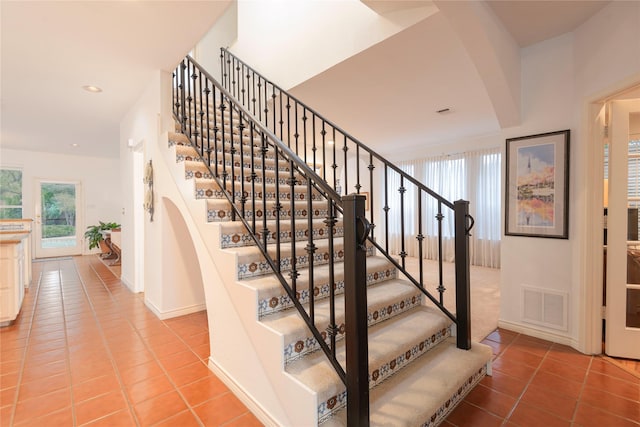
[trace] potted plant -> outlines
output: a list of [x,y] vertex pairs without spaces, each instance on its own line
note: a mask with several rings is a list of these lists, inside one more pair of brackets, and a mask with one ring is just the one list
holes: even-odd
[[120,224],[113,222],[106,223],[101,221],[100,220],[98,225],[92,225],[87,227],[87,231],[84,233],[84,237],[88,240],[90,250],[97,247],[100,247],[103,253],[110,253],[110,248],[104,243],[103,231],[116,229],[120,228]]

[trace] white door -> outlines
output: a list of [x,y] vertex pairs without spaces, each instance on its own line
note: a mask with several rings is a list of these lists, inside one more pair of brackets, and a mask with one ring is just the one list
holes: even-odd
[[80,217],[81,186],[79,182],[71,181],[59,181],[37,180],[35,193],[36,203],[34,239],[35,258],[41,258],[77,255],[82,254],[83,234]]
[[608,220],[606,290],[606,322],[605,351],[609,356],[640,359],[640,237],[638,237],[638,207],[640,207],[640,100],[612,101],[610,128],[608,204]]

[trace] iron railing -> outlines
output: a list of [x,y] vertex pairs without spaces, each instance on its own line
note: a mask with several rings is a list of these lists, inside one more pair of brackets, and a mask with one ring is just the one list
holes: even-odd
[[[252,115],[282,141],[297,155],[321,174],[323,179],[339,194],[346,195],[351,189],[357,193],[367,192],[369,208],[368,220],[374,228],[369,238],[371,243],[397,267],[417,288],[456,324],[457,348],[471,349],[470,318],[469,233],[473,225],[473,218],[469,215],[468,202],[461,200],[452,203],[436,193],[405,171],[393,164],[289,93],[260,74],[223,47],[220,55],[222,84],[237,101],[248,109]],[[436,204],[437,235],[428,238],[437,239],[438,281],[430,286],[425,283],[425,273],[423,263],[419,262],[417,278],[408,272],[406,262],[408,244],[417,245],[418,258],[422,260],[424,252],[424,241],[427,237],[423,232],[424,217],[423,212],[427,203]],[[455,282],[456,308],[455,315],[444,306],[443,251],[443,220],[454,222],[455,262]],[[399,262],[392,256],[390,249],[392,221],[400,223],[392,226],[400,229],[396,238],[399,242]],[[417,234],[410,236],[409,228],[416,228]],[[383,212],[377,224],[375,212]],[[392,190],[390,182],[399,182],[398,186]],[[342,153],[336,153],[337,146]],[[383,233],[375,231],[382,228]]]
[[[370,227],[364,213],[364,198],[361,194],[342,198],[309,164],[300,158],[251,112],[197,63],[190,57],[186,57],[177,67],[173,76],[173,111],[182,133],[186,135],[208,169],[216,185],[230,203],[233,219],[242,222],[270,268],[347,388],[348,425],[367,425],[369,409],[367,376],[368,372],[366,278],[365,246]],[[329,263],[329,325],[321,325],[316,322],[313,272],[317,248],[313,237],[314,202],[325,203],[327,214],[321,218],[327,228]],[[333,230],[340,215],[344,223],[344,264],[345,304],[346,354],[346,371],[336,358],[336,342],[342,332],[336,320],[335,278],[333,264],[335,236]],[[296,240],[296,202],[306,204],[308,234],[304,239]],[[299,289],[297,281],[299,274],[298,267],[304,257],[308,260],[309,278],[309,289]],[[290,243],[281,241],[280,226],[287,220],[283,212],[288,209],[291,223]],[[275,167],[275,181],[267,183],[266,171],[269,162]],[[267,222],[267,198],[273,201],[273,223]],[[307,293],[308,300],[304,305],[300,300],[300,295]]]

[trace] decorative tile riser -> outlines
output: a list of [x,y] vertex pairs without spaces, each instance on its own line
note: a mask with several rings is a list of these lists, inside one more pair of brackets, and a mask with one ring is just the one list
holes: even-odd
[[[275,296],[270,298],[260,299],[258,303],[259,318],[293,307],[293,303],[287,294],[283,294],[278,297]],[[398,272],[396,268],[391,268],[367,273],[366,285],[368,286],[388,280],[397,278]],[[314,286],[314,300],[317,301],[329,297],[330,293],[330,283],[316,283]],[[309,302],[310,293],[306,285],[303,290],[298,290],[296,294],[298,299],[301,304],[305,304]],[[335,295],[339,295],[344,293],[344,279],[336,279],[334,287]]]
[[[422,305],[423,295],[418,292],[412,296],[388,306],[368,312],[368,326],[370,327],[380,322],[398,315],[416,306]],[[287,344],[284,349],[284,354],[285,364],[293,361],[307,354],[320,349],[318,342],[313,336],[308,336],[302,339]],[[338,331],[336,337],[337,340],[344,338],[345,326],[343,321],[337,320],[338,324]],[[330,338],[326,332],[322,330],[321,334],[326,343],[330,344]]]
[[[208,222],[223,221],[230,221],[232,214],[231,209],[219,210],[209,208],[207,212],[207,218]],[[291,219],[291,209],[282,209],[280,213],[280,219]],[[328,210],[326,209],[316,209],[314,212],[314,217],[326,217],[328,214]],[[295,218],[307,218],[307,209],[297,209],[295,212]],[[267,210],[267,219],[276,219],[276,210]],[[253,215],[253,211],[248,209],[244,211],[246,220],[251,220]],[[263,214],[263,209],[256,209],[256,220],[262,220]]]
[[[369,373],[368,380],[370,389],[380,384],[433,348],[451,336],[451,327],[447,327],[442,329],[391,360],[385,362],[380,366],[369,368],[373,370]],[[321,403],[318,407],[318,415],[319,423],[325,420],[346,405],[346,389],[345,389]]]
[[[247,234],[234,233],[233,235],[223,234],[221,237],[221,247],[226,248],[250,246],[254,245],[253,239]],[[328,228],[324,227],[325,228],[315,228],[311,231],[314,239],[326,238],[328,234]],[[300,241],[304,239],[308,239],[308,232],[306,228],[297,230],[296,229],[295,236],[296,241]],[[291,231],[289,230],[280,231],[280,243],[291,242]],[[267,237],[267,244],[276,243],[276,232],[271,230]],[[333,235],[336,237],[342,237],[344,233],[344,228],[340,226],[335,226]],[[261,230],[260,223],[255,226]],[[261,236],[261,231],[257,233]]]
[[[209,171],[191,170],[185,170],[185,179],[189,180],[195,178],[213,179],[213,175]],[[276,180],[274,176],[266,176],[264,181],[268,184],[275,184]],[[262,184],[263,182],[261,174],[258,174],[255,180],[255,184]],[[288,185],[287,182],[288,178],[279,178],[278,181],[280,185]],[[242,182],[242,175],[235,175],[234,177],[236,182]],[[245,183],[251,184],[251,177],[246,175],[245,175],[244,179]],[[281,176],[285,175],[284,172]]]
[[[256,160],[256,162],[262,158],[261,154],[260,147],[255,147],[252,154],[250,145],[242,145],[242,148],[239,143],[234,143],[233,152],[236,156],[242,156],[249,159],[253,156]],[[211,159],[215,157],[215,152],[217,152],[219,157],[223,150],[220,144],[214,145],[212,140],[211,149]],[[170,140],[170,146],[173,145],[191,148],[199,155],[201,146],[198,144],[195,148],[188,143],[177,143],[171,144]],[[275,158],[272,147],[268,147],[268,150],[265,154],[264,158],[273,161]],[[224,153],[228,156],[232,153],[232,149],[231,144],[227,141],[224,146]],[[285,162],[283,156],[279,156],[281,161]],[[204,153],[208,152],[205,148]]]
[[[203,162],[203,159],[198,155],[190,155],[178,153],[176,155],[176,163],[179,163],[183,161],[194,161]],[[230,158],[225,158],[224,163],[226,167],[232,167],[230,166],[240,167],[240,162],[234,158],[233,164]],[[251,170],[251,159],[245,156],[242,167]],[[265,171],[275,171],[275,165],[272,161],[271,163],[265,163]],[[278,169],[282,172],[289,172],[288,164],[286,167],[284,162],[281,162]],[[254,171],[262,170],[262,165],[261,161],[256,161],[254,164]],[[217,165],[223,166],[222,159],[218,159]],[[212,160],[212,169],[214,168],[215,162]]]
[[430,419],[422,424],[421,427],[435,427],[441,424],[447,417],[451,411],[487,374],[487,366],[483,365],[480,369],[467,379],[463,385],[459,387],[455,394],[446,401],[436,412]]
[[[176,152],[176,162],[189,161],[196,161],[206,163],[200,155],[195,149],[189,149],[187,153],[181,152]],[[274,157],[267,154],[265,157],[265,170],[275,170],[275,162]],[[243,167],[250,169],[251,167],[251,157],[250,152],[244,152],[242,157],[243,161]],[[253,159],[253,167],[257,170],[262,170],[262,159],[257,152]],[[279,160],[279,171],[288,170],[289,163],[281,157]],[[233,157],[233,162],[236,167],[240,167],[240,153],[238,151]],[[231,155],[227,150],[225,153],[225,164],[229,166],[231,163]],[[212,151],[210,161],[211,166],[215,164],[215,153]],[[221,151],[218,151],[218,164],[222,165]]]
[[[208,198],[222,199],[227,198],[219,188],[196,188],[195,195],[196,199],[210,199]],[[273,201],[278,200],[275,191],[269,191],[265,193],[260,191],[255,193],[255,199],[258,204],[264,199]],[[307,197],[306,188],[300,190],[294,193],[294,201],[301,201],[308,200]],[[279,199],[282,203],[291,200],[291,193],[280,188]],[[316,193],[311,193],[311,200],[318,201],[326,200],[322,196]],[[253,193],[246,191],[243,193],[249,205],[253,197]],[[236,201],[240,201],[243,195],[242,191],[238,190],[231,196],[235,197]]]
[[[243,263],[239,263],[237,267],[238,277],[240,279],[259,276],[273,273],[267,261],[261,260]],[[313,255],[313,261],[314,265],[318,265],[327,264],[330,260],[331,256],[327,251],[317,252]],[[297,269],[307,268],[309,265],[309,257],[305,250],[300,250],[305,253],[296,254],[296,265]],[[291,258],[288,256],[281,258],[280,264],[281,271],[286,272],[291,270]],[[340,262],[344,261],[344,251],[338,250],[333,253],[333,262]],[[374,256],[374,246],[367,246],[367,256]]]

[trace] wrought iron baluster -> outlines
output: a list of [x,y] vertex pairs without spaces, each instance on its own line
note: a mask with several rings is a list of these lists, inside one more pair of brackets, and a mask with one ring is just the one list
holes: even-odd
[[205,87],[204,91],[205,95],[206,111],[206,124],[207,122],[206,133],[207,144],[206,151],[207,153],[206,162],[209,167],[211,164],[211,152],[210,129],[210,111],[209,96],[211,92],[209,88],[209,81],[208,77],[205,81]]
[[[226,106],[225,102],[224,95],[221,94],[221,103],[219,107],[221,112],[220,117],[221,139],[221,145],[222,166],[223,188],[227,191],[227,180],[228,174],[226,164],[226,151],[225,146],[226,142],[225,135],[225,112]],[[231,162],[231,166],[233,166],[233,162]]]
[[[330,317],[328,326],[326,330],[329,339],[333,357],[336,357],[336,337],[338,330],[336,323],[335,312],[335,293],[336,287],[335,278],[334,263],[329,261],[329,315]],[[327,226],[328,234],[328,249],[330,254],[334,254],[334,239],[335,225],[337,221],[335,214],[334,202],[329,198],[327,198],[327,216],[324,222]]]
[[374,197],[375,193],[374,184],[374,171],[375,167],[373,161],[373,155],[371,152],[369,155],[369,163],[368,168],[370,173],[369,184],[369,202],[370,222],[372,225],[372,227],[370,236],[373,241],[375,238],[374,233],[375,229],[374,212],[375,211],[374,206]]
[[401,236],[401,250],[400,254],[399,254],[401,258],[402,268],[405,268],[405,259],[407,255],[405,248],[405,217],[404,200],[404,196],[406,189],[404,186],[404,175],[400,174],[400,186],[398,190],[400,197],[400,214]]
[[187,120],[188,128],[188,135],[190,139],[192,136],[192,124],[191,115],[192,108],[191,85],[190,77],[191,73],[191,63],[190,60],[187,64],[187,96],[188,108],[187,112],[185,116]]
[[295,106],[295,132],[294,136],[295,140],[295,152],[299,157],[299,145],[298,120],[298,104],[296,101]]
[[252,112],[255,116],[256,112],[256,89],[255,76],[255,72],[252,72],[252,78],[251,76],[252,82],[251,86],[252,90]]
[[442,305],[443,302],[443,296],[446,289],[443,283],[443,256],[442,258],[443,248],[442,223],[444,216],[442,213],[442,202],[438,200],[438,212],[436,216],[436,219],[438,223],[438,267],[439,271],[438,274],[439,284],[437,289],[439,293],[439,300]]
[[274,146],[275,170],[275,222],[276,230],[275,234],[276,250],[276,257],[278,272],[281,272],[281,226],[280,221],[282,205],[280,202],[281,198],[279,180],[279,153],[277,147]]
[[326,138],[325,120],[322,120],[322,128],[321,132],[322,138],[322,177],[326,182],[326,142],[325,138]]
[[[216,88],[214,84],[213,89],[213,97],[212,101],[214,106],[214,113],[213,115],[214,125],[213,129],[214,133],[214,159],[215,167],[214,176],[219,179],[220,173],[220,169],[218,147],[219,149],[218,140],[218,134],[219,130],[218,123],[218,113],[219,107],[217,107],[217,101],[218,97],[221,97],[221,94],[217,96],[216,93]],[[222,162],[224,162],[224,153],[222,153]]]
[[[276,121],[277,117],[276,112],[277,111],[276,106],[276,99],[275,86],[272,85],[272,114],[273,118],[272,122],[272,131],[275,135],[277,132]],[[280,107],[281,109],[281,105],[280,103]]]
[[[198,89],[198,98],[200,110],[198,114],[200,121],[200,126],[196,130],[196,135],[195,140],[196,144],[199,148],[200,159],[204,159],[204,139],[203,141],[204,133],[204,116],[203,99],[202,92],[203,94],[202,85],[202,71],[198,70],[196,81],[194,81],[194,87],[197,81]],[[199,137],[200,141],[198,144],[198,138]]]
[[316,142],[316,115],[312,113],[312,153],[313,169],[315,173],[317,169],[316,156],[316,149],[317,151]]
[[[291,287],[294,293],[297,297],[297,279],[299,276],[296,266],[297,262],[296,255],[296,243],[295,232],[292,232],[291,241],[291,254],[290,258],[291,262],[291,270],[289,275],[291,280]],[[291,211],[292,212],[291,219],[291,230],[295,231],[295,186],[297,182],[294,175],[295,165],[293,160],[290,160],[289,164],[290,174],[288,183],[290,191]]]
[[263,245],[264,248],[267,248],[267,244],[269,231],[267,225],[267,211],[266,188],[266,155],[268,151],[266,135],[262,130],[261,133],[261,147],[262,179],[261,192],[263,212],[263,227],[262,231]]
[[[308,271],[309,277],[308,289],[309,293],[309,315],[311,320],[315,325],[315,307],[314,284],[314,259],[317,248],[314,243],[313,234],[313,208],[312,203],[313,197],[312,193],[313,189],[311,177],[307,177],[307,205],[308,219],[307,223],[308,233],[308,242],[306,247],[309,263]],[[292,230],[293,234],[295,234],[295,230]]]
[[[261,123],[262,119],[262,94],[261,90],[262,86],[262,77],[258,75],[257,93],[258,91],[258,119]],[[255,112],[254,110],[254,114],[255,116]]]
[[264,110],[263,110],[265,114],[264,121],[265,127],[269,128],[268,127],[268,115],[269,111],[268,104],[268,83],[265,79],[264,82]]
[[[229,99],[229,133],[230,145],[231,169],[231,184],[232,204],[236,205],[236,177],[235,172],[236,158],[236,154],[235,141],[233,129],[233,100]],[[232,221],[236,221],[236,215],[235,210],[232,210]],[[241,167],[243,162],[240,162]]]
[[303,114],[302,118],[303,124],[303,136],[304,156],[304,162],[307,163],[307,116],[306,107],[303,107]]
[[291,147],[291,134],[290,119],[290,115],[291,103],[289,95],[287,95],[286,113],[287,115],[287,125],[286,130],[287,128],[287,145],[290,149]]
[[418,212],[417,216],[418,224],[418,233],[416,237],[418,244],[418,252],[419,274],[419,283],[424,287],[423,272],[423,244],[424,236],[422,233],[422,190],[418,188],[417,190],[418,194]]
[[389,215],[388,192],[388,176],[389,172],[387,163],[384,166],[384,202],[385,204],[383,209],[385,213],[385,251],[389,254]]
[[243,119],[244,119],[243,114],[239,113],[239,123],[238,130],[239,128],[240,148],[239,160],[240,168],[241,194],[241,202],[242,218],[245,218],[246,212],[246,204],[248,195],[245,190],[245,179],[244,156],[244,131],[245,127]]
[[333,170],[333,187],[335,191],[339,194],[341,193],[337,187],[337,172],[338,164],[337,166],[336,147],[337,143],[336,138],[336,131],[335,127],[333,127],[332,136],[332,142],[333,140],[332,149],[332,164],[331,166]]
[[347,153],[349,149],[347,145],[347,136],[343,134],[344,138],[343,149],[342,147],[344,154],[344,165],[343,169],[344,173],[344,189],[345,193],[343,194],[347,195],[348,193],[348,168],[347,157]]
[[[250,129],[251,146],[250,151],[251,157],[250,161],[251,173],[251,209],[252,213],[251,222],[253,234],[257,234],[256,223],[257,207],[255,191],[255,183],[257,176],[255,169],[255,157],[254,132],[255,124],[251,120]],[[266,216],[266,210],[263,210],[263,216],[267,217]]]
[[357,195],[358,194],[360,194],[360,190],[361,186],[360,181],[360,146],[356,144],[356,161],[355,159],[356,167],[356,183],[355,187]]

